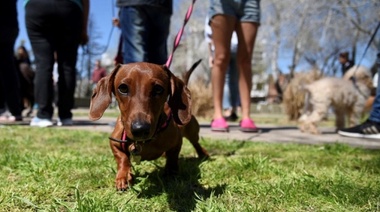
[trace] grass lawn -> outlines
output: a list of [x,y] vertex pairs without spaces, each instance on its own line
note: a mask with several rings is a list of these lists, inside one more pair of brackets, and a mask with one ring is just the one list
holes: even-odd
[[178,176],[163,178],[164,158],[133,166],[136,179],[134,187],[125,192],[117,192],[114,186],[116,167],[107,139],[108,133],[68,130],[56,128],[40,129],[18,126],[0,127],[0,211],[203,211],[207,212],[212,211],[380,211],[380,151],[358,149],[342,145],[311,146],[292,144],[274,144],[220,140],[201,140],[202,145],[213,155],[210,160],[202,162],[195,159],[195,152],[189,143],[185,140],[179,161],[181,169]]

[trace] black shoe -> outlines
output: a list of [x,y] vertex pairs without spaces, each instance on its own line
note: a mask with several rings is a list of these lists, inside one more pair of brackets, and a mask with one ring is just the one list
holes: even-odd
[[380,139],[380,123],[374,122],[368,119],[365,122],[359,125],[349,128],[339,130],[338,133],[339,134],[343,136],[361,138],[365,138]]
[[232,112],[230,116],[228,116],[224,117],[226,121],[230,121],[233,122],[239,119],[238,118],[238,117],[236,113],[234,112]]

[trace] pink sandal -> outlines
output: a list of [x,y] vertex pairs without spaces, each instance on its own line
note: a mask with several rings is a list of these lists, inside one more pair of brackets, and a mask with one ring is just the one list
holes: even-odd
[[229,127],[225,119],[224,118],[220,118],[218,119],[212,120],[211,125],[211,129],[212,131],[221,132],[229,132]]
[[240,122],[240,130],[243,132],[257,132],[259,131],[254,122],[254,121],[248,118],[244,119]]

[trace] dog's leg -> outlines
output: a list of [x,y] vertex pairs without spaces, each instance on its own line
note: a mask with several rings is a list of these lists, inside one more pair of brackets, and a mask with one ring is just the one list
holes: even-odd
[[[121,145],[120,143],[110,140],[110,146],[117,164],[117,172],[115,182],[116,189],[122,191],[127,190],[128,186],[132,185],[133,177],[131,173],[131,164],[130,160],[129,155],[127,155],[125,151],[122,150]],[[121,123],[119,118],[118,117],[114,130],[111,135],[111,137],[116,138],[120,138],[123,132],[123,127]]]
[[339,130],[344,128],[345,124],[345,116],[346,112],[345,110],[337,109],[335,110],[334,110],[336,118],[335,121],[336,130]]
[[190,121],[187,125],[183,127],[183,136],[189,140],[195,149],[200,159],[206,159],[210,156],[209,155],[205,149],[201,147],[201,146],[199,143],[199,128],[200,130],[199,124],[195,117],[193,115]]
[[165,174],[165,175],[169,176],[175,174],[177,174],[179,170],[178,160],[179,158],[179,154],[181,149],[182,143],[182,137],[179,136],[178,138],[177,145],[171,149],[165,152],[166,157]]
[[133,179],[133,177],[131,173],[131,164],[128,156],[123,152],[119,150],[116,146],[114,141],[110,141],[111,148],[115,158],[117,165],[117,172],[116,176],[115,183],[117,190],[124,191],[128,188],[128,186],[132,185]]
[[313,111],[310,115],[307,121],[308,127],[309,128],[308,131],[313,134],[320,134],[320,132],[318,129],[318,123],[327,115],[328,107],[329,103],[320,102],[322,103],[318,104],[320,103],[314,103],[313,106]]
[[365,104],[361,104],[363,103],[359,101],[353,106],[352,113],[350,114],[349,121],[349,125],[350,127],[358,125],[360,122],[361,116],[363,112]]
[[304,132],[308,132],[308,127],[306,123],[304,122],[300,122],[300,124],[298,126],[299,130],[304,133]]

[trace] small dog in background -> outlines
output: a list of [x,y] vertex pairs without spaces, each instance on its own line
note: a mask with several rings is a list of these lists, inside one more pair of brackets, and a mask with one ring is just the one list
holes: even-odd
[[373,86],[371,74],[365,67],[359,66],[360,67],[354,66],[346,72],[343,78],[329,77],[323,78],[304,86],[305,93],[304,98],[304,109],[300,118],[299,119],[299,127],[302,132],[307,132],[313,134],[321,134],[317,126],[320,121],[327,116],[328,111],[331,107],[336,115],[335,125],[337,130],[345,127],[346,117],[349,119],[349,126],[353,126],[359,124],[367,100],[371,93]]
[[290,121],[297,121],[301,115],[302,115],[305,101],[304,99],[306,91],[305,89],[302,89],[302,86],[309,84],[321,78],[322,76],[321,71],[314,69],[308,72],[300,72],[295,74],[290,80],[283,91],[282,104],[287,115]]

